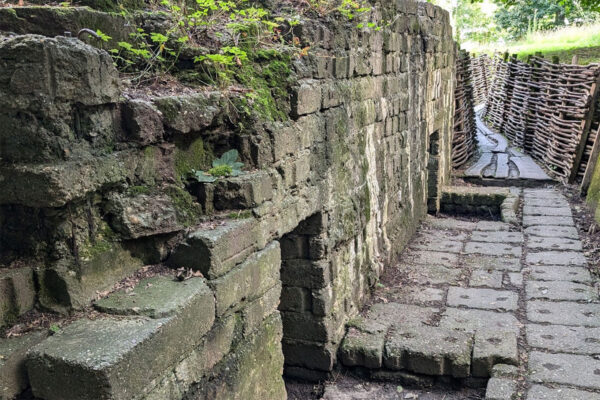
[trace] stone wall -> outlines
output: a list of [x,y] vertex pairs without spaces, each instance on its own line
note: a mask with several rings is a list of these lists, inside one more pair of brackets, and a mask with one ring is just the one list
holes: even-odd
[[[374,21],[394,21],[382,31],[362,31],[339,21],[306,20],[296,29],[301,42],[311,46],[309,55],[291,62],[288,117],[271,121],[259,105],[249,116],[239,115],[239,102],[231,93],[202,91],[174,96],[124,96],[108,54],[71,38],[20,35],[0,40],[0,180],[0,262],[9,269],[0,269],[1,284],[23,270],[23,295],[0,299],[5,324],[34,306],[65,313],[94,305],[100,316],[79,319],[29,352],[29,377],[35,395],[44,398],[84,398],[88,389],[112,398],[285,398],[281,369],[289,376],[313,380],[326,378],[336,363],[336,353],[348,319],[357,314],[384,267],[394,261],[428,210],[438,210],[442,187],[449,178],[453,107],[454,47],[447,13],[427,3],[400,1],[378,5]],[[165,278],[138,285],[144,308],[117,293],[95,302],[118,281],[147,264],[160,264],[199,271],[203,277],[177,283]],[[212,183],[193,183],[184,178],[193,169],[207,169],[214,158],[235,147],[239,152],[247,173]],[[98,347],[96,355],[111,354],[101,362],[89,356],[88,348],[77,345],[83,341]],[[68,384],[73,378],[87,384],[78,389]]]

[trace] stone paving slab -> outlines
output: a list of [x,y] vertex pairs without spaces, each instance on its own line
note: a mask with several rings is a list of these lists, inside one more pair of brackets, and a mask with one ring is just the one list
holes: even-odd
[[503,243],[521,243],[524,241],[523,234],[519,232],[497,231],[472,231],[471,241],[480,242]]
[[511,229],[511,225],[507,223],[495,221],[487,221],[483,220],[485,221],[478,221],[476,224],[475,230],[480,231],[507,231]]
[[537,188],[525,188],[523,192],[525,198],[531,197],[532,198],[541,198],[558,197],[565,198],[560,192],[556,190],[551,188],[547,189]]
[[460,253],[463,247],[463,243],[459,241],[445,240],[438,240],[433,239],[425,241],[423,240],[410,242],[410,249],[433,251],[440,252]]
[[454,230],[468,230],[466,231],[474,230],[476,226],[475,222],[468,221],[451,218],[436,218],[429,215],[426,220],[427,225],[433,228],[439,229]]
[[515,381],[510,379],[502,378],[491,378],[488,382],[486,389],[486,400],[512,400],[517,390],[517,385]]
[[531,266],[530,279],[545,281],[568,281],[588,283],[593,281],[591,275],[588,269],[583,267],[570,267],[550,265],[551,266]]
[[402,287],[393,288],[385,292],[386,298],[398,303],[424,305],[439,305],[444,301],[446,290],[444,289],[420,286],[400,286]]
[[452,265],[456,265],[458,262],[458,255],[454,253],[433,251],[428,251],[419,250],[415,251],[410,251],[405,253],[402,258],[402,261],[407,261],[418,264],[439,264],[448,266]]
[[520,258],[522,253],[521,247],[503,243],[470,242],[467,242],[465,246],[465,254],[478,254],[494,256],[504,256],[508,255]]
[[579,266],[581,267],[586,266],[587,262],[582,252],[568,251],[545,251],[543,252],[529,252],[526,257],[526,262],[529,264],[553,265],[562,266]]
[[488,329],[494,329],[498,331],[508,331],[517,333],[519,329],[520,324],[513,314],[509,313],[501,313],[492,311],[472,309],[461,309],[448,307],[442,315],[439,326],[447,329],[451,329],[469,331],[473,332],[477,330]]
[[560,386],[551,388],[539,385],[533,385],[528,392],[526,400],[600,400],[600,393],[589,392]]
[[570,207],[555,207],[535,206],[531,206],[526,203],[523,209],[523,215],[534,216],[564,216],[568,217],[572,215]]
[[499,364],[503,364],[518,365],[518,359],[517,337],[514,332],[505,332],[493,330],[478,330],[475,334],[472,359],[472,375],[476,377],[482,377],[486,378],[490,376],[494,365]]
[[381,368],[382,364],[385,338],[388,329],[384,329],[377,331],[367,332],[351,327],[350,327],[344,338],[340,348],[340,357],[342,364],[349,367],[360,366],[367,368]]
[[389,303],[377,303],[371,306],[371,307],[367,313],[367,319],[375,320],[383,324],[389,325],[396,324],[394,325],[405,326],[420,325],[431,320],[434,316],[441,311],[437,308],[412,305],[391,302]]
[[538,236],[545,237],[553,237],[562,238],[579,239],[579,234],[576,228],[572,226],[546,225],[548,226],[534,226],[528,227],[524,230],[525,234]]
[[550,181],[551,179],[544,171],[541,167],[539,167],[528,155],[523,157],[511,157],[511,160],[516,166],[519,171],[519,176],[521,179],[534,180]]
[[530,355],[528,369],[529,367],[529,378],[532,382],[541,383],[553,383],[576,386],[581,388],[600,389],[600,361],[588,356],[564,354],[552,354],[533,351]]
[[597,291],[592,287],[584,284],[562,281],[529,281],[526,285],[526,299],[543,299],[569,301],[586,301],[590,302],[599,300],[598,299]]
[[535,216],[523,215],[523,226],[528,227],[530,226],[543,225],[572,226],[574,226],[574,221],[572,217],[558,216]]
[[565,207],[569,207],[569,203],[565,198],[553,197],[525,197],[524,202],[526,206],[539,207],[553,208],[558,207],[558,208]]
[[527,247],[531,249],[559,250],[571,250],[582,251],[582,246],[581,242],[577,239],[559,238],[539,237],[535,236],[528,236]]
[[469,282],[469,287],[481,287],[502,288],[502,283],[503,275],[502,271],[477,269],[472,272]]
[[530,346],[556,352],[582,354],[600,354],[600,328],[592,328],[557,325],[548,325],[528,324],[526,328],[527,341]]
[[537,300],[532,300],[527,303],[527,319],[532,322],[547,323],[561,325],[579,326],[600,327],[600,304],[583,304],[571,302],[556,302]]
[[519,258],[505,257],[494,257],[479,255],[469,255],[464,258],[463,263],[466,268],[478,269],[497,270],[517,272],[521,270],[521,264]]
[[468,233],[464,231],[450,230],[431,230],[433,229],[426,230],[424,229],[416,234],[413,241],[425,241],[429,242],[434,241],[451,241],[462,242],[467,239]]
[[517,287],[521,287],[523,284],[523,274],[521,273],[513,272],[509,272],[508,275],[508,283],[513,286]]
[[455,331],[449,331],[435,327],[425,326],[394,326],[386,342],[384,356],[384,365],[388,368],[394,370],[406,370],[421,374],[438,376],[449,375],[460,379],[470,375],[471,355],[473,340],[473,334]]
[[490,289],[475,288],[450,287],[448,293],[447,300],[447,304],[452,307],[460,307],[460,306],[472,308],[494,310],[516,310],[518,307],[518,296],[515,292]]
[[492,162],[493,153],[489,152],[483,152],[477,162],[466,170],[464,174],[468,177],[481,177],[483,172]]
[[437,264],[426,265],[402,263],[395,267],[401,271],[412,283],[417,284],[426,285],[449,284],[454,284],[460,281],[461,273],[461,269],[454,267],[448,267]]

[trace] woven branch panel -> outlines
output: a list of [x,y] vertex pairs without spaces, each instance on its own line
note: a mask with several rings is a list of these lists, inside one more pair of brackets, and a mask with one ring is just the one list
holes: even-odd
[[600,65],[592,64],[585,66],[552,63],[540,57],[534,57],[527,63],[512,59],[507,62],[496,56],[496,72],[489,90],[484,118],[491,127],[508,138],[515,147],[521,148],[535,159],[544,163],[556,177],[571,181],[583,175],[592,149],[600,116],[596,110],[599,86]]
[[461,51],[456,61],[456,85],[454,94],[455,96],[455,112],[452,151],[452,164],[455,169],[461,166],[474,154],[476,148],[476,128],[473,99],[474,93],[473,94],[471,59],[467,53]]

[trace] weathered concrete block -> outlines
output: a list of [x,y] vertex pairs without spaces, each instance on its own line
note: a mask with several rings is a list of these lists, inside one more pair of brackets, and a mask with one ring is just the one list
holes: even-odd
[[264,320],[278,309],[282,290],[281,285],[278,284],[270,289],[262,296],[245,307],[242,311],[244,334],[248,335],[258,329]]
[[[163,304],[162,299],[148,294],[144,295],[147,305],[146,312],[157,316],[165,314],[169,317],[155,319],[139,318],[119,319],[103,318],[95,320],[81,319],[68,326],[60,333],[49,338],[32,349],[28,355],[28,370],[34,394],[38,397],[50,399],[80,399],[97,398],[130,399],[133,394],[143,393],[147,385],[201,342],[202,336],[210,330],[215,318],[213,297],[200,278],[192,283],[196,291],[195,295],[191,295]],[[120,311],[129,310],[135,313],[133,299],[123,299],[121,305],[116,305],[111,309]],[[159,284],[152,292],[159,293],[164,287]],[[116,295],[115,301],[124,296]],[[76,380],[80,385],[71,385]]]
[[19,337],[9,338],[0,338],[0,399],[4,399],[8,400],[14,398],[28,387],[29,381],[27,374],[27,369],[25,363],[27,351],[46,337],[46,333],[41,331],[34,331]]
[[272,199],[274,194],[273,182],[268,172],[260,171],[255,173],[249,173],[236,177],[221,179],[215,183],[214,196],[214,208],[217,210],[222,210],[252,208],[256,207],[265,202]]
[[292,94],[292,112],[295,116],[299,116],[316,112],[321,108],[322,95],[321,94],[321,87],[317,82],[307,81],[299,85]]
[[100,157],[49,165],[43,164],[38,165],[26,164],[0,167],[0,181],[3,185],[3,189],[0,193],[0,204],[20,204],[31,207],[60,207],[71,201],[82,198],[87,194],[97,190],[104,186],[115,185],[126,181],[143,183],[148,182],[154,182],[156,175],[154,158],[147,156],[144,152],[135,150],[126,150]]
[[187,134],[200,131],[212,125],[222,110],[221,106],[222,96],[221,92],[198,92],[191,95],[173,96],[157,98],[153,101],[155,105],[162,114],[165,128],[176,133],[183,134]]
[[238,307],[243,300],[249,301],[258,298],[271,288],[277,284],[279,280],[279,271],[281,264],[280,250],[279,243],[276,241],[270,244],[264,249],[252,255],[236,268],[219,278],[209,282],[209,284],[215,292],[217,316],[221,316],[231,308]]
[[283,379],[283,354],[281,350],[282,330],[281,321],[277,313],[269,317],[257,332],[250,337],[241,341],[231,353],[219,364],[219,368],[204,379],[193,386],[186,394],[192,398],[209,399],[224,398],[285,400],[287,396]]
[[425,326],[402,327],[396,326],[385,343],[384,365],[388,368],[396,370],[406,369],[413,372],[429,375],[448,375],[458,378],[463,378],[469,376],[471,363],[471,352],[473,344],[473,334]]
[[126,135],[124,139],[136,142],[142,145],[147,145],[161,141],[164,133],[161,112],[150,102],[138,99],[131,99],[122,104],[122,113],[123,123]]
[[286,366],[293,366],[324,371],[330,371],[333,367],[336,357],[336,346],[332,344],[314,343],[310,342],[296,341],[284,339],[282,345]]
[[303,259],[293,259],[291,260],[286,260],[281,272],[281,279],[284,285],[291,286],[305,287],[312,289],[325,287],[331,280],[331,274],[329,262],[325,261],[315,261]]
[[281,299],[281,303],[279,307],[280,311],[290,311],[299,312],[310,311],[312,308],[312,294],[310,290],[306,288],[295,287],[289,286],[285,286],[282,288]]
[[134,239],[152,235],[172,232],[183,229],[183,223],[179,222],[176,208],[171,197],[165,194],[149,195],[138,195],[134,197],[127,197],[116,194],[111,196],[108,204],[107,209],[112,215],[111,226],[126,238]]
[[488,382],[486,389],[486,400],[511,400],[515,394],[517,389],[516,381],[510,379],[502,378],[491,378]]
[[472,375],[476,377],[490,377],[494,364],[506,364],[517,365],[518,361],[518,351],[516,334],[512,332],[502,332],[486,330],[478,330],[475,334],[475,340],[473,350],[472,371]]
[[0,327],[33,308],[36,300],[36,292],[34,282],[33,269],[29,267],[20,267],[22,268],[0,270]]
[[130,291],[121,290],[95,302],[94,307],[100,311],[111,314],[120,315],[140,315],[155,318],[164,318],[172,315],[177,312],[187,304],[192,301],[198,302],[198,306],[209,311],[214,303],[214,297],[203,279],[194,278],[180,282],[169,276],[159,276],[142,280]]
[[344,365],[349,367],[358,366],[369,368],[381,368],[383,364],[383,354],[385,338],[388,328],[383,326],[378,329],[372,329],[367,331],[351,327],[349,328],[340,348],[340,353],[341,361]]
[[223,225],[201,227],[195,231],[191,232],[184,241],[175,248],[167,261],[168,265],[174,268],[185,267],[201,271],[208,279],[214,279],[225,274],[258,248],[260,239],[257,234],[258,226],[254,219],[224,221]]

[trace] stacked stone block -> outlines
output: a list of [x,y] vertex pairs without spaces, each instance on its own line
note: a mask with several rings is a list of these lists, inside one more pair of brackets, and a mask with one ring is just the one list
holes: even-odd
[[[288,119],[273,122],[255,115],[239,130],[227,109],[234,98],[217,91],[139,99],[121,96],[118,79],[107,54],[73,39],[32,35],[15,36],[0,43],[0,61],[6,74],[0,77],[0,91],[4,100],[0,118],[20,134],[0,134],[2,144],[0,210],[2,241],[0,261],[13,267],[25,259],[40,284],[34,293],[41,306],[63,312],[88,307],[93,299],[144,264],[164,263],[173,268],[189,268],[203,275],[184,282],[142,282],[137,288],[140,303],[131,304],[122,292],[95,303],[99,319],[81,318],[29,352],[28,371],[34,394],[48,398],[86,398],[91,390],[112,398],[285,398],[282,371],[291,376],[314,380],[327,377],[334,366],[346,321],[357,313],[382,270],[402,250],[430,205],[435,208],[450,171],[454,50],[447,13],[425,2],[380,3],[371,16],[376,21],[396,21],[381,31],[359,29],[345,20],[329,24],[306,19],[298,33],[301,41],[311,46],[309,56],[293,61]],[[239,151],[247,173],[212,183],[188,182],[185,177],[192,169],[207,170],[212,160],[233,147]],[[35,82],[24,78],[39,72],[43,78]],[[66,385],[68,379],[79,379],[81,386]],[[136,367],[147,360],[151,368]],[[189,284],[198,289],[186,295]],[[22,51],[32,54],[26,59],[19,56]]]

